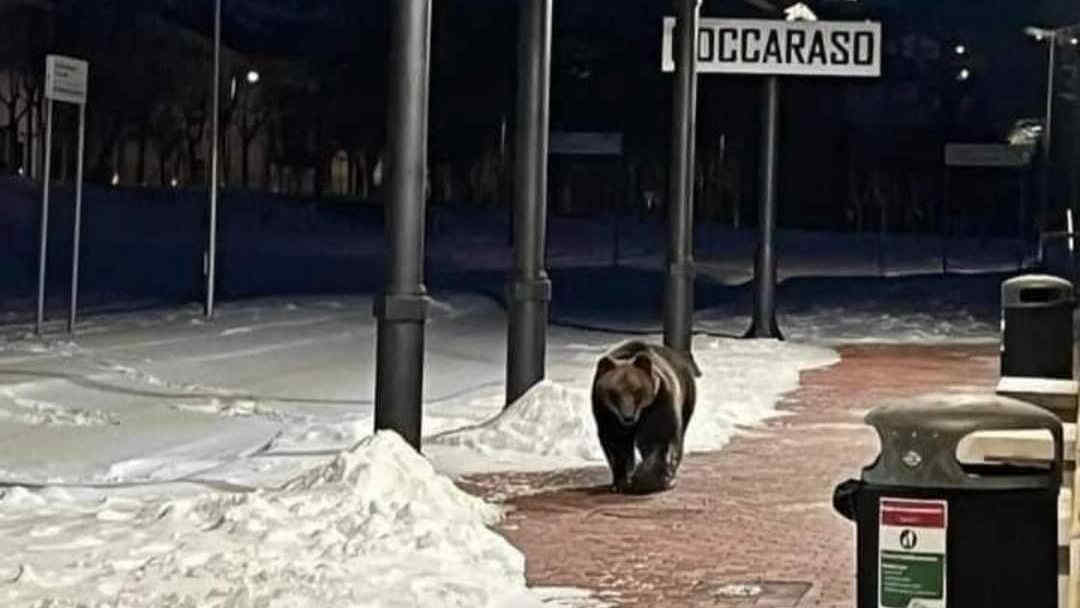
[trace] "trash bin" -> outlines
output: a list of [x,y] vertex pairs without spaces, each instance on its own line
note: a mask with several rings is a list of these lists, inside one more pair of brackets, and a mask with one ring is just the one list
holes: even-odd
[[1004,281],[1001,288],[1002,322],[1001,375],[1071,379],[1073,375],[1073,329],[1072,314],[1074,306],[1073,287],[1069,281],[1054,276],[1033,274],[1020,276]]
[[[835,488],[834,508],[857,525],[857,608],[915,608],[974,607],[984,608],[1053,607],[1058,603],[1057,506],[1062,470],[1062,426],[1057,416],[1033,405],[1003,397],[989,396],[963,404],[934,402],[874,408],[865,421],[876,428],[881,441],[881,452],[875,462],[863,469],[860,480],[848,480]],[[1054,446],[1051,461],[1021,464],[1000,462],[964,464],[956,456],[961,439],[980,430],[1045,429],[1051,434]]]

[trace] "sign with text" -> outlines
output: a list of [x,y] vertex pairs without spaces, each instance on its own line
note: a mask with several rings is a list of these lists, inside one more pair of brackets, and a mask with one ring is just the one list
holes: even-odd
[[[851,77],[878,77],[881,73],[882,30],[879,22],[817,21],[793,21],[701,18],[697,39],[698,71],[702,73],[717,73],[763,75],[828,76]],[[663,24],[662,69],[666,72],[674,71],[673,41],[676,22],[675,17],[665,17]]]
[[57,55],[47,55],[46,60],[45,95],[49,99],[78,104],[86,104],[88,84],[88,62],[80,59]]
[[946,608],[947,525],[947,502],[943,500],[913,500],[882,497],[880,503],[878,607],[883,608]]

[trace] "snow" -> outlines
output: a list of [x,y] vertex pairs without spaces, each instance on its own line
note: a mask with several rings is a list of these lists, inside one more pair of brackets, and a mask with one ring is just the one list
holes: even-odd
[[278,489],[156,501],[111,498],[89,503],[14,489],[0,501],[0,535],[6,550],[0,559],[0,596],[6,605],[75,606],[280,606],[320,608],[326,606],[541,606],[540,600],[524,593],[524,556],[488,527],[501,519],[501,509],[460,491],[395,434],[382,431]]
[[[604,462],[604,456],[596,439],[596,429],[590,402],[591,366],[586,366],[571,385],[543,381],[494,417],[480,424],[438,434],[425,440],[425,448],[445,469],[457,473],[503,470],[529,471],[556,468],[555,464],[585,466]],[[832,349],[773,340],[740,340],[698,336],[692,349],[703,376],[696,380],[700,398],[687,431],[685,447],[688,452],[715,450],[722,448],[740,427],[752,426],[776,412],[775,405],[782,394],[797,388],[799,371],[836,363],[840,359]],[[604,351],[596,350],[589,358],[595,360]]]
[[[526,589],[523,556],[487,527],[498,520],[500,509],[458,492],[446,475],[497,470],[547,470],[602,462],[587,396],[596,357],[626,337],[553,326],[549,338],[548,378],[507,409],[502,409],[505,315],[496,303],[485,297],[451,294],[439,297],[427,328],[424,459],[404,447],[396,436],[372,435],[374,327],[369,296],[276,298],[221,304],[214,322],[201,324],[197,307],[119,314],[89,319],[72,340],[14,339],[0,345],[0,478],[12,485],[0,501],[0,541],[8,550],[0,559],[0,605],[76,605],[77,601],[113,606],[253,605],[490,606],[549,606],[601,608],[615,600],[576,589]],[[739,430],[774,414],[778,395],[797,386],[798,370],[836,361],[831,349],[788,342],[746,341],[698,335],[693,349],[706,375],[699,380],[701,399],[687,439],[690,450],[719,449]],[[52,416],[17,417],[32,411]]]
[[[523,555],[490,530],[502,510],[458,491],[449,479],[462,474],[504,470],[547,470],[602,463],[588,397],[595,361],[606,349],[631,336],[658,342],[663,273],[657,238],[645,225],[626,226],[620,264],[612,267],[607,225],[567,227],[553,220],[549,254],[555,291],[545,379],[508,408],[504,407],[505,312],[491,295],[502,292],[508,255],[500,227],[481,239],[453,219],[430,247],[432,263],[459,274],[431,273],[436,297],[425,332],[423,458],[390,433],[373,434],[375,326],[370,295],[272,297],[219,303],[214,321],[206,322],[198,305],[143,308],[84,317],[72,339],[34,339],[23,315],[0,313],[0,427],[0,539],[0,605],[43,606],[544,606],[604,608],[618,599],[573,589],[525,587]],[[856,342],[996,342],[999,275],[940,275],[939,241],[891,236],[884,256],[878,257],[874,238],[782,232],[778,319],[788,341],[732,339],[749,327],[751,234],[743,230],[699,233],[702,246],[694,354],[705,375],[698,379],[699,401],[685,441],[689,452],[720,449],[737,433],[775,415],[782,396],[798,386],[799,372],[837,362],[832,345]],[[1023,261],[1023,252],[1006,243],[950,252],[950,269],[1012,271]],[[383,246],[378,235],[357,244],[355,233],[297,241],[295,251],[369,261]],[[240,283],[276,292],[303,283],[311,262],[266,263],[282,276],[232,275]],[[253,255],[279,256],[270,238]],[[312,282],[339,276],[316,268]]]

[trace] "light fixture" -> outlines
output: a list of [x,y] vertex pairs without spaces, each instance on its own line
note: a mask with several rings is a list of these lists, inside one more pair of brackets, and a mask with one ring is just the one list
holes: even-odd
[[1076,46],[1080,43],[1080,38],[1076,37],[1072,37],[1069,41],[1071,45]]
[[115,186],[119,184],[120,178],[118,174],[114,172],[114,173],[111,179],[111,185]]
[[259,82],[260,76],[259,72],[253,70],[249,70],[246,75],[247,82],[250,84],[255,84]]
[[786,21],[817,21],[817,17],[811,8],[802,2],[798,2],[784,9],[785,17]]
[[956,77],[958,81],[965,81],[969,79],[971,74],[970,70],[965,67],[960,70]]
[[966,49],[965,45],[959,44],[961,45],[956,45],[955,49],[955,53],[958,55],[963,55],[966,53]]
[[170,182],[171,187],[175,188],[177,187],[179,182],[177,178],[173,177]]
[[1035,38],[1037,41],[1041,41],[1047,38],[1053,38],[1055,34],[1054,30],[1047,29],[1031,26],[1023,28],[1024,33]]

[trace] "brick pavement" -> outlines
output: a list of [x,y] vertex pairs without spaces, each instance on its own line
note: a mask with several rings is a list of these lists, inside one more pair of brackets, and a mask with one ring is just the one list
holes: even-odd
[[[526,554],[529,585],[572,586],[619,593],[619,605],[630,607],[852,607],[854,526],[834,513],[830,501],[835,484],[855,475],[876,453],[877,441],[872,430],[862,424],[862,414],[882,401],[941,390],[990,391],[997,379],[997,346],[923,346],[861,345],[840,348],[842,360],[832,367],[803,373],[800,388],[786,397],[779,408],[788,413],[737,437],[720,452],[688,455],[681,469],[678,486],[670,492],[646,497],[613,496],[606,491],[607,469],[596,468],[541,474],[506,474],[471,477],[461,482],[469,490],[483,494],[505,486],[530,487],[541,492],[508,500],[514,509],[500,531]],[[736,583],[759,584],[761,593],[753,597],[738,597]]]

